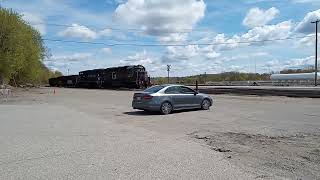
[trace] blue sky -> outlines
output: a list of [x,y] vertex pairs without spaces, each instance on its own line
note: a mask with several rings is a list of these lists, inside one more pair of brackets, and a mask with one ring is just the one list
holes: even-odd
[[[314,65],[314,27],[309,23],[313,20],[320,18],[320,0],[177,0],[27,0],[2,0],[1,5],[6,8],[10,8],[22,14],[23,19],[40,31],[44,39],[89,42],[87,44],[45,41],[51,55],[44,61],[47,66],[54,70],[58,70],[66,74],[69,68],[71,74],[77,74],[80,70],[132,64],[141,64],[146,66],[151,76],[166,76],[166,64],[172,64],[172,75],[179,76],[191,75],[203,73],[218,73],[228,71],[253,72],[261,72],[278,71],[285,68],[299,68]],[[268,42],[261,42],[263,40],[287,39]],[[108,46],[111,44],[119,44],[116,46]],[[141,46],[143,45],[158,45],[156,46]],[[101,44],[93,44],[97,42]]]

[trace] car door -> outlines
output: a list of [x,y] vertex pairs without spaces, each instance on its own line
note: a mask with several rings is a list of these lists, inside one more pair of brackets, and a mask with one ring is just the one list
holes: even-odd
[[184,95],[179,92],[181,91],[179,86],[170,86],[172,87],[168,87],[165,91],[165,94],[171,101],[174,108],[174,109],[178,109],[182,108],[185,104],[183,97],[183,96]]
[[181,96],[183,99],[183,107],[186,108],[193,108],[198,107],[200,103],[199,102],[199,95],[198,97],[195,91],[187,87],[183,86],[181,86],[180,89],[180,93],[182,94]]

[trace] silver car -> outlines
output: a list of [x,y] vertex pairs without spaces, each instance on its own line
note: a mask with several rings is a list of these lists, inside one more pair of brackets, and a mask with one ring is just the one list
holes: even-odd
[[133,97],[132,106],[135,109],[143,110],[148,111],[159,111],[163,114],[170,114],[173,110],[192,109],[200,108],[206,110],[207,110],[213,105],[213,101],[211,97],[205,94],[199,93],[192,89],[188,87],[179,85],[156,85],[158,86],[153,86],[140,93],[135,93]]

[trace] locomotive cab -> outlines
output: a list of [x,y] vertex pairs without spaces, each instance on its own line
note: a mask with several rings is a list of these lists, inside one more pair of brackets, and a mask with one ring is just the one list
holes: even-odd
[[149,79],[148,74],[145,68],[146,67],[144,67],[140,65],[134,67],[135,77],[135,82],[137,86],[137,88],[145,88],[149,86],[150,84],[150,77]]

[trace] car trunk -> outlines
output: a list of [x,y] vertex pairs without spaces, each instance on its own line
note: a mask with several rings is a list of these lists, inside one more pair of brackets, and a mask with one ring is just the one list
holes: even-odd
[[146,96],[151,97],[151,93],[145,92],[137,92],[139,93],[134,93],[133,100],[136,101],[141,101],[142,102],[150,100],[151,99],[147,99],[145,98]]

